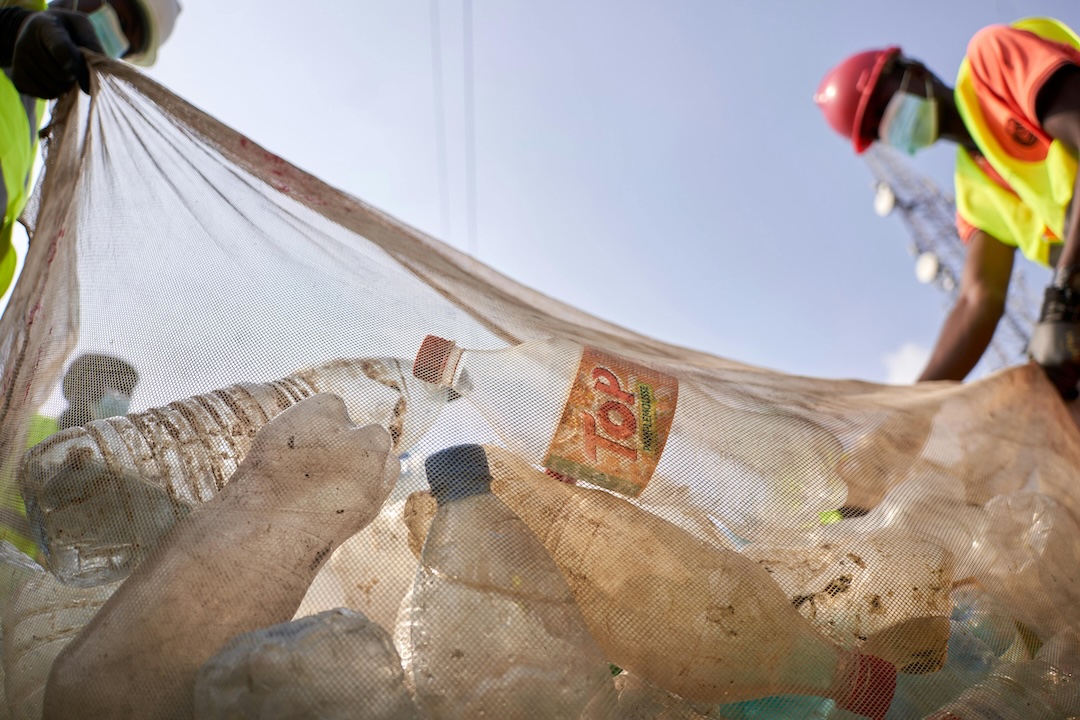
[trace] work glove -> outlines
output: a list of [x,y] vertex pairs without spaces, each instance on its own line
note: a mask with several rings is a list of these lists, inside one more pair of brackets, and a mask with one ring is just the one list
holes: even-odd
[[1065,400],[1075,400],[1080,394],[1076,384],[1080,378],[1080,290],[1052,285],[1046,289],[1039,320],[1034,329],[1028,348],[1029,357],[1041,366]]
[[89,70],[80,48],[85,48],[99,53],[103,52],[93,26],[84,14],[65,10],[50,9],[31,14],[23,23],[16,38],[12,61],[12,80],[19,93],[45,99],[57,98],[77,82],[84,92],[89,92]]

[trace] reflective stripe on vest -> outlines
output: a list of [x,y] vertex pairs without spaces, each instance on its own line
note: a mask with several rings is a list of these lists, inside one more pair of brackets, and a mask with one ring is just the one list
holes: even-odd
[[[969,58],[965,57],[961,64],[956,83],[955,96],[957,108],[967,129],[985,158],[1010,186],[1012,192],[991,180],[976,164],[967,151],[962,148],[958,151],[955,176],[956,210],[967,222],[1008,245],[1015,246],[1030,260],[1048,266],[1051,245],[1060,243],[1065,233],[1065,218],[1075,185],[1077,170],[1077,158],[1058,140],[1052,142],[1044,160],[1033,162],[1022,161],[1012,156],[998,143],[982,113],[972,81]],[[1012,27],[1030,32],[1052,41],[1066,43],[1080,49],[1080,37],[1058,21],[1047,18],[1030,18],[1013,23]]]

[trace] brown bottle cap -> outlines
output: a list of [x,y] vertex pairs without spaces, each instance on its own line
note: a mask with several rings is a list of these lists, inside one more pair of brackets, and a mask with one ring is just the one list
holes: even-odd
[[434,384],[440,384],[452,350],[456,344],[452,341],[433,335],[427,335],[422,342],[415,359],[413,369],[414,376],[423,381]]

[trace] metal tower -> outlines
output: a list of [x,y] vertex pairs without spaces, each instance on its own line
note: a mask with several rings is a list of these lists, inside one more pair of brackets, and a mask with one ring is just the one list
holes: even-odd
[[[877,142],[864,155],[874,177],[874,210],[883,217],[898,211],[910,234],[909,250],[915,260],[915,273],[920,282],[937,286],[947,297],[947,306],[951,308],[957,297],[966,248],[955,229],[955,203],[951,194],[946,194],[929,178],[916,173],[899,154]],[[1026,263],[1019,261],[1014,264],[1005,312],[982,363],[990,363],[989,371],[1027,361],[1025,352],[1033,324],[1037,319],[1039,302],[1031,292],[1025,277]]]

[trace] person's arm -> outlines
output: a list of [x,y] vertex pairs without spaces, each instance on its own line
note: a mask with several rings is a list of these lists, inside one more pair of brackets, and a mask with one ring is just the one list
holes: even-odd
[[1004,244],[982,231],[976,231],[970,239],[957,301],[947,318],[930,359],[918,381],[945,380],[963,380],[978,362],[989,345],[1004,310],[1013,264],[1015,249]]
[[[1074,400],[1080,393],[1077,384],[1080,379],[1080,221],[1080,173],[1074,181],[1073,201],[1066,223],[1062,252],[1058,260],[1053,284],[1046,289],[1039,320],[1034,329],[1029,347],[1030,357],[1043,367],[1048,377],[1065,400]],[[1045,132],[1063,145],[1075,155],[1080,147],[1080,66],[1069,64],[1058,69],[1040,88],[1035,99],[1035,113]]]

